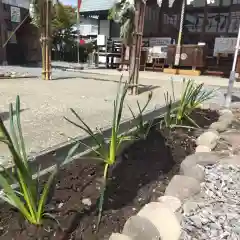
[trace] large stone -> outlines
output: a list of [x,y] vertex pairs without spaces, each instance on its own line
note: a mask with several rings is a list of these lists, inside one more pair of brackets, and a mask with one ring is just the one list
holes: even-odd
[[201,188],[200,187],[200,182],[198,181],[194,178],[186,176],[179,175],[175,175],[170,182],[165,191],[165,195],[168,196],[173,196],[178,198],[182,201],[190,197],[195,195],[200,192]]
[[129,218],[126,222],[123,229],[122,233],[127,236],[134,240],[145,240],[149,239],[153,240],[157,240],[161,239],[161,237],[160,233],[154,224],[148,219],[144,217],[138,216],[137,215]]
[[198,153],[207,152],[211,152],[211,149],[209,147],[201,145],[200,145],[196,147],[195,152]]
[[181,199],[176,198],[178,197],[168,196],[162,196],[158,198],[158,201],[161,203],[165,204],[172,212],[176,212],[181,208],[182,204],[180,200]]
[[232,112],[230,113],[224,113],[224,114],[220,116],[218,121],[221,121],[226,122],[230,125],[233,121],[234,120],[234,116]]
[[198,146],[201,145],[209,147],[210,149],[214,149],[216,147],[219,137],[218,133],[214,131],[208,131],[204,133],[199,136],[196,143],[197,143]]
[[199,153],[201,152],[187,156],[182,162],[180,168],[180,173],[183,174],[186,170],[184,169],[188,169],[193,167],[197,165],[197,164],[203,166],[212,165],[216,164],[219,160],[220,156],[213,152],[205,152]]
[[203,166],[197,165],[195,165],[189,168],[190,167],[181,167],[180,172],[182,175],[194,178],[200,182],[203,182],[204,180],[205,175]]
[[233,114],[231,110],[229,109],[223,109],[218,111],[220,116],[227,114]]
[[160,239],[163,240],[178,240],[181,234],[181,227],[175,215],[165,204],[158,202],[151,202],[143,207],[138,214],[138,216],[143,217],[147,219],[152,222],[159,232],[161,237]]
[[210,125],[209,129],[214,130],[219,132],[223,132],[227,130],[230,124],[228,121],[217,121],[219,122],[215,122]]
[[126,235],[118,233],[114,233],[110,236],[109,240],[132,240],[132,238]]
[[227,142],[235,149],[240,147],[240,133],[235,131],[230,131],[226,132],[221,135],[221,139],[225,140]]

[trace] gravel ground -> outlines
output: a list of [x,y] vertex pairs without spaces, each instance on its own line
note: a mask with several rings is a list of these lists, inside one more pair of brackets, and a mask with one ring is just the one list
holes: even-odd
[[[113,75],[94,74],[79,72],[69,72],[58,69],[54,69],[53,74],[54,81],[42,81],[38,78],[18,79],[12,79],[0,80],[0,86],[1,90],[0,97],[0,103],[1,115],[8,126],[9,123],[8,114],[8,106],[10,102],[14,102],[17,94],[20,94],[22,105],[22,122],[29,153],[35,153],[65,142],[68,138],[61,133],[63,133],[71,137],[81,136],[83,133],[71,126],[63,120],[63,116],[72,117],[68,109],[72,107],[78,111],[91,127],[101,126],[102,127],[109,125],[111,118],[112,105],[115,97],[117,83],[120,73]],[[148,108],[153,109],[156,105],[160,106],[164,105],[164,92],[171,91],[171,81],[156,79],[156,75],[154,79],[140,79],[142,93],[138,97],[128,96],[126,103],[136,109],[136,102],[138,99],[142,105],[146,101],[148,90],[153,90],[153,99]],[[8,67],[0,67],[0,72],[13,72],[40,76],[41,72],[41,68],[37,67],[33,68],[6,66]],[[209,102],[217,104],[224,104],[224,95],[226,88],[217,89],[216,96]],[[174,79],[175,95],[178,97],[182,88],[182,81]],[[4,146],[0,145],[1,154],[0,159],[4,160],[8,151]],[[240,89],[234,89],[234,102],[240,100]],[[129,111],[125,109],[124,114],[124,118],[131,117]],[[207,88],[217,88],[215,87],[207,86]],[[64,66],[69,66],[66,62]],[[56,66],[60,64],[62,63],[56,63]],[[141,74],[147,74],[147,71]],[[215,83],[218,80],[214,79]]]
[[205,181],[202,185],[202,191],[204,195],[200,202],[198,202],[198,207],[193,211],[187,214],[183,217],[182,224],[183,229],[182,240],[207,240],[205,239],[218,240],[222,239],[231,240],[240,240],[240,204],[239,200],[240,184],[240,166],[222,165],[216,166],[209,166],[205,168],[205,175],[206,173]]
[[[44,81],[32,78],[26,79],[12,79],[0,80],[0,102],[1,116],[4,120],[7,126],[9,125],[9,103],[14,102],[17,94],[21,96],[21,103],[22,111],[21,116],[25,139],[29,154],[34,154],[53,146],[63,143],[69,139],[61,134],[64,134],[71,137],[75,137],[83,135],[81,131],[65,121],[62,117],[66,116],[73,119],[69,109],[74,108],[89,125],[93,128],[97,126],[104,127],[108,126],[112,120],[112,115],[113,103],[118,85],[116,80],[110,81],[104,81],[89,79],[77,78],[73,78],[50,81]],[[146,82],[141,88],[142,93],[138,96],[127,96],[123,117],[125,119],[131,117],[127,104],[131,106],[135,112],[137,108],[136,100],[138,100],[142,106],[147,99],[149,89],[153,91],[153,98],[149,105],[149,109],[153,109],[157,106],[164,106],[164,92],[171,89],[171,85],[169,81],[165,81],[161,86],[154,86],[150,85]],[[1,159],[4,160],[8,153],[7,149],[0,143]],[[179,96],[180,90],[179,86],[176,91],[176,96]],[[177,85],[182,86],[178,82]]]

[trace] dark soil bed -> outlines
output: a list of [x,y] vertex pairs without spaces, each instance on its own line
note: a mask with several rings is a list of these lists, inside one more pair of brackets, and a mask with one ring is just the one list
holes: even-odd
[[[172,176],[178,172],[179,165],[186,156],[194,152],[195,147],[195,140],[201,131],[177,128],[173,130],[163,129],[165,130],[152,129],[149,134],[147,140],[140,140],[136,142],[123,152],[122,156],[122,160],[112,171],[107,187],[104,209],[102,219],[98,233],[94,234],[97,217],[97,208],[96,206],[99,195],[99,191],[102,174],[102,166],[94,164],[89,164],[76,161],[61,171],[58,177],[56,189],[53,194],[53,198],[48,207],[56,217],[60,224],[61,230],[54,220],[46,220],[43,226],[37,229],[27,224],[18,213],[5,204],[2,205],[0,211],[0,239],[8,240],[17,239],[19,240],[36,239],[78,240],[107,239],[112,232],[120,232],[128,218],[138,212],[141,207],[150,201],[155,199],[164,194],[165,188]],[[206,110],[196,110],[192,116],[201,128],[207,128],[210,124],[218,119],[218,113]],[[85,200],[91,200],[91,206],[87,206],[82,203],[83,198]]]

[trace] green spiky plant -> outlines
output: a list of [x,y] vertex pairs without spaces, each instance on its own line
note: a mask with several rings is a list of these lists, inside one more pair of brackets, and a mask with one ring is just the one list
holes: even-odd
[[137,131],[137,137],[141,139],[146,139],[150,130],[153,125],[153,120],[152,120],[147,123],[144,121],[143,114],[149,104],[152,99],[152,97],[153,95],[151,91],[148,96],[148,98],[143,108],[142,109],[140,105],[138,100],[137,102],[138,110],[138,114],[136,115],[130,107],[129,105],[128,107],[129,109],[133,118],[136,123]]
[[98,207],[98,211],[97,232],[101,219],[104,201],[104,196],[106,188],[109,168],[110,167],[114,166],[116,162],[116,158],[119,152],[121,146],[124,141],[134,140],[135,138],[131,136],[127,133],[120,136],[120,122],[121,122],[124,103],[128,88],[128,84],[126,82],[124,85],[120,79],[117,95],[114,103],[113,114],[111,134],[110,139],[106,139],[100,129],[96,135],[83,119],[72,109],[70,109],[73,114],[80,122],[80,124],[73,121],[65,117],[66,120],[75,126],[79,128],[88,134],[92,139],[96,147],[91,147],[83,143],[82,144],[96,153],[98,159],[102,161],[104,165],[103,178],[102,187],[101,187],[99,203]]
[[[15,111],[11,103],[9,110],[10,116],[10,134],[7,130],[1,118],[0,119],[0,141],[8,146],[11,154],[14,166],[12,171],[1,166],[0,177],[0,186],[2,187],[2,191],[0,194],[0,198],[18,210],[29,223],[36,225],[41,225],[45,217],[55,218],[50,213],[45,212],[45,207],[50,194],[52,184],[58,171],[60,165],[53,170],[44,186],[42,190],[40,189],[39,176],[39,172],[36,179],[33,177],[33,173],[30,167],[25,147],[25,144],[22,131],[20,116],[20,99],[17,95],[16,102],[16,107]],[[74,148],[70,150],[65,160],[71,157],[76,147],[75,145]],[[16,190],[13,188],[13,184],[17,185],[18,189]]]
[[[196,84],[194,80],[189,80],[186,82],[184,78],[183,82],[183,86],[181,95],[179,103],[177,104],[178,105],[173,107],[173,103],[172,99],[169,95],[169,93],[165,94],[165,102],[167,107],[167,111],[164,117],[164,120],[165,126],[169,127],[187,127],[189,128],[191,126],[184,126],[182,122],[189,122],[193,127],[198,128],[199,128],[198,124],[191,118],[191,114],[195,109],[200,107],[205,101],[209,100],[214,97],[214,92],[217,90],[208,90],[204,89],[204,85],[203,83],[199,84]],[[172,93],[174,101],[176,101],[175,97],[175,93],[173,81],[172,79]]]

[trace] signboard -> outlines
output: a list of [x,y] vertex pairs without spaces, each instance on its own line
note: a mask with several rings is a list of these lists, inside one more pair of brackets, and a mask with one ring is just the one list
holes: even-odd
[[171,44],[171,38],[168,38],[161,37],[157,38],[149,38],[149,47],[160,46],[166,46]]
[[11,7],[11,22],[19,23],[21,20],[20,8],[12,6]]
[[98,35],[97,38],[97,46],[105,46],[106,44],[106,36],[104,35]]
[[233,54],[235,50],[237,39],[238,38],[215,38],[214,51],[214,56],[217,56],[217,54]]

